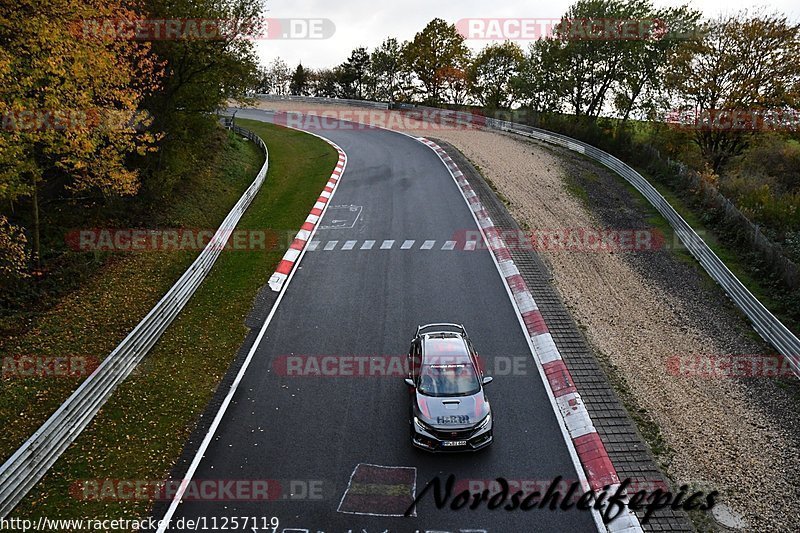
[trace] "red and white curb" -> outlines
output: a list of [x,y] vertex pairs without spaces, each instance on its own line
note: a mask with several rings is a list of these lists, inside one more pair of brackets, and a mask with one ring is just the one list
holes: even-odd
[[320,137],[336,149],[338,153],[338,161],[335,169],[325,187],[322,191],[304,223],[278,265],[274,274],[269,278],[268,285],[273,291],[279,292],[288,278],[307,244],[311,239],[326,209],[338,186],[339,182],[347,164],[347,155],[339,146],[327,139]]
[[[564,423],[578,456],[591,489],[597,491],[609,486],[609,493],[613,494],[619,485],[620,480],[601,439],[594,426],[578,391],[549,331],[540,311],[519,271],[512,260],[510,252],[478,196],[456,164],[443,148],[428,139],[420,137],[420,141],[433,149],[452,174],[474,214],[477,221],[496,260],[499,269],[514,299],[531,341],[534,355],[538,359],[547,379],[547,383],[556,401]],[[626,507],[623,513],[606,525],[607,531],[615,533],[630,533],[643,531],[636,515]]]

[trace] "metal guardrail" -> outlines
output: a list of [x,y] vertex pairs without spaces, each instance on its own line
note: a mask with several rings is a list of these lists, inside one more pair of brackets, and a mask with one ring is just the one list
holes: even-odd
[[132,371],[153,346],[187,303],[213,266],[228,239],[265,180],[268,168],[268,150],[262,139],[245,129],[226,122],[228,128],[256,143],[267,157],[255,179],[228,214],[211,240],[188,269],[144,318],[94,371],[16,452],[0,468],[0,518],[6,517],[36,483],[40,480],[66,449],[88,425],[116,388]]
[[314,103],[337,104],[378,109],[389,109],[389,104],[384,102],[378,102],[366,100],[342,99],[336,98],[309,97],[290,95],[277,95],[257,94],[256,97],[262,99],[270,101],[290,101],[310,103]]
[[[396,107],[402,110],[419,110],[428,112],[418,115],[422,120],[488,127],[496,130],[510,132],[566,148],[584,155],[599,162],[621,176],[637,189],[659,212],[669,222],[681,241],[706,271],[723,289],[748,318],[759,335],[785,357],[795,375],[800,377],[800,339],[793,333],[756,298],[727,267],[685,220],[647,180],[632,168],[614,156],[591,145],[563,135],[525,125],[478,115],[465,111],[456,111],[423,106],[401,104],[392,106],[384,104],[389,107]],[[306,98],[307,101],[338,103],[347,104],[350,100],[315,98]],[[357,101],[357,105],[364,106],[366,101]],[[380,103],[370,102],[375,105]]]

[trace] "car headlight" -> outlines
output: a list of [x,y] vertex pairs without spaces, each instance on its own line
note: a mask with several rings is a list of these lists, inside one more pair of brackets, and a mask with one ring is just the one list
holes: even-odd
[[491,423],[491,413],[489,413],[480,423],[478,426],[479,429],[486,427],[487,425]]
[[414,419],[414,423],[417,428],[425,431],[429,431],[430,427],[428,426],[417,417],[415,415]]

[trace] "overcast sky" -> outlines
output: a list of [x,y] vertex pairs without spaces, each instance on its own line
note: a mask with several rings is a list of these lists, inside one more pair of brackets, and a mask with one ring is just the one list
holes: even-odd
[[[467,18],[528,18],[543,19],[558,18],[565,13],[572,0],[549,0],[545,2],[533,0],[405,0],[394,3],[384,3],[378,0],[267,0],[266,18],[330,19],[336,26],[332,37],[324,40],[276,39],[265,39],[257,41],[256,45],[261,63],[266,65],[276,57],[282,57],[292,68],[299,63],[312,68],[331,67],[344,61],[355,47],[365,46],[372,50],[387,37],[395,37],[400,41],[409,40],[432,19],[438,17],[452,23]],[[794,20],[800,19],[800,7],[797,0],[776,0],[767,4],[760,1],[736,0],[693,0],[688,3],[708,17],[766,5],[768,10],[784,13]],[[655,6],[664,7],[686,4],[687,0],[654,0]],[[476,50],[484,46],[487,41],[467,41]],[[528,46],[525,42],[521,42],[524,49]]]

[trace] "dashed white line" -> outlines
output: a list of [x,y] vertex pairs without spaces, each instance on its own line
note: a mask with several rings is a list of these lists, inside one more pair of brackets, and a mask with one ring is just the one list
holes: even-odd
[[[344,241],[334,240],[327,241],[321,240],[313,240],[308,243],[307,251],[317,251],[321,250],[330,251],[335,251],[340,242],[344,243],[337,249],[346,251],[353,250],[393,250],[396,243],[400,244],[399,250],[413,250],[416,243],[421,242],[418,250],[431,250],[436,249],[444,251],[472,251],[477,249],[478,241],[471,240],[460,243],[454,240],[441,241],[433,240],[426,240],[422,241],[412,240],[401,240],[388,239],[384,240],[364,240],[359,248],[359,240],[348,240]],[[441,248],[436,244],[440,242],[442,243]]]

